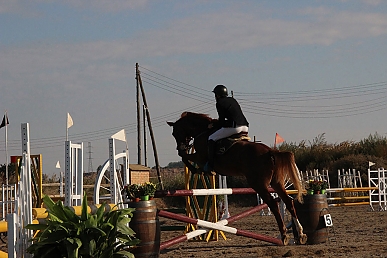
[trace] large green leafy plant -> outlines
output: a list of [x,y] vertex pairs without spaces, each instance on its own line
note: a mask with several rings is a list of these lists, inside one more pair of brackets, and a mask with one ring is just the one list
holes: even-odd
[[26,251],[32,254],[36,257],[47,258],[55,257],[78,258],[114,258],[135,257],[129,250],[141,241],[134,237],[134,232],[128,225],[133,215],[134,208],[111,210],[105,213],[105,205],[101,205],[98,209],[95,214],[88,214],[87,209],[87,198],[84,194],[81,216],[76,215],[72,209],[63,205],[61,201],[54,203],[50,197],[44,196],[43,201],[48,211],[48,218],[45,224],[31,224],[26,226],[27,229],[35,230],[39,230],[32,240],[32,244]]

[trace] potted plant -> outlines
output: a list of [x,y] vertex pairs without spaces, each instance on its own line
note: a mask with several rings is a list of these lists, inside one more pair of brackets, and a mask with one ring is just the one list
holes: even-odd
[[153,198],[157,187],[156,184],[149,182],[145,182],[147,183],[139,184],[132,184],[124,187],[122,195],[123,194],[126,198],[131,199],[135,201],[143,200],[144,201],[149,200],[149,198]]
[[327,181],[323,180],[309,180],[308,185],[308,194],[320,194],[320,193],[324,194],[328,186],[328,185]]
[[26,251],[36,257],[56,257],[79,258],[88,258],[97,257],[101,258],[118,257],[135,257],[132,253],[133,249],[140,243],[139,239],[135,238],[135,233],[128,225],[133,216],[134,208],[116,209],[105,211],[105,204],[102,204],[94,214],[88,214],[87,197],[85,193],[82,204],[81,216],[76,215],[73,209],[64,205],[61,201],[54,203],[50,197],[44,195],[43,200],[48,212],[48,217],[45,224],[30,224],[25,227],[36,232],[32,240],[32,245],[28,247]]
[[157,187],[157,185],[153,183],[149,182],[142,184],[143,192],[144,196],[150,196],[148,197],[153,198],[155,194]]
[[139,200],[141,196],[141,191],[140,186],[142,185],[136,184],[130,184],[132,185],[125,186],[124,190],[125,192],[126,197],[135,201],[139,201]]
[[325,180],[323,180],[321,186],[321,194],[325,194],[326,190],[329,186],[327,181]]

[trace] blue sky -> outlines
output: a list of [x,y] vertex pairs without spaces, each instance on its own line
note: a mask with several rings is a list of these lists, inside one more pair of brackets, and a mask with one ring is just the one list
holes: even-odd
[[[217,117],[212,90],[216,84],[225,84],[240,103],[250,123],[250,136],[272,146],[276,131],[288,142],[310,141],[324,133],[327,142],[358,141],[376,133],[386,137],[387,79],[386,67],[387,53],[387,2],[379,0],[323,1],[184,1],[64,0],[22,0],[8,1],[0,0],[0,112],[7,110],[10,123],[8,127],[8,155],[21,155],[20,124],[30,122],[31,153],[43,155],[43,172],[48,174],[57,173],[56,162],[64,163],[64,147],[67,111],[71,114],[75,124],[69,129],[69,139],[74,142],[84,142],[84,170],[88,172],[90,151],[94,170],[108,159],[108,137],[125,128],[129,146],[130,163],[137,163],[136,101],[135,63],[139,64],[154,129],[161,167],[179,160],[170,128],[164,122],[176,120],[183,111],[201,112]],[[0,164],[5,163],[4,127],[0,131]],[[154,165],[151,145],[148,137],[148,165]],[[91,152],[87,147],[89,141],[92,147]],[[117,149],[123,149],[124,145],[118,144]]]

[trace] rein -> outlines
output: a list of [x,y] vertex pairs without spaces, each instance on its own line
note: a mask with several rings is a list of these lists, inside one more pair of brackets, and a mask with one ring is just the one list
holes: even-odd
[[195,139],[196,138],[203,135],[204,134],[209,130],[206,130],[193,137],[194,141]]
[[195,136],[189,138],[187,142],[188,143],[193,139],[192,143],[190,144],[186,144],[185,150],[187,151],[193,147],[194,145],[195,139],[203,135],[208,132],[208,130],[204,130],[204,131],[200,133]]

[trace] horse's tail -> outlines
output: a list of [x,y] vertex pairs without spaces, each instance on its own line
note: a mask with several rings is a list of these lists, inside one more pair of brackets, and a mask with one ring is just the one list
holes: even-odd
[[[280,174],[285,175],[290,179],[293,184],[294,188],[299,191],[298,192],[296,198],[301,204],[303,201],[303,196],[305,189],[303,184],[301,178],[298,168],[295,162],[294,154],[292,152],[288,152],[284,151],[286,152],[274,152],[274,163],[275,171]],[[286,176],[282,179],[286,180]]]

